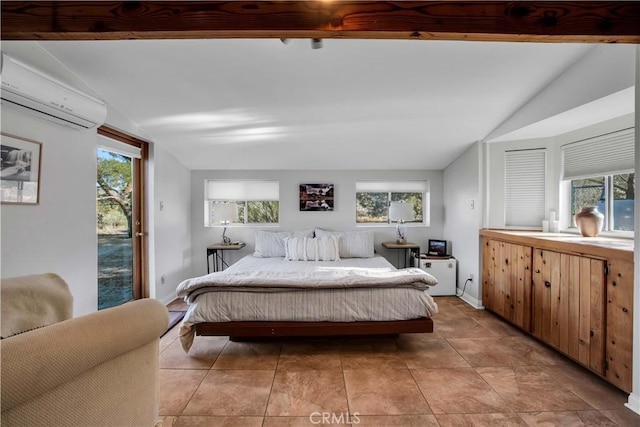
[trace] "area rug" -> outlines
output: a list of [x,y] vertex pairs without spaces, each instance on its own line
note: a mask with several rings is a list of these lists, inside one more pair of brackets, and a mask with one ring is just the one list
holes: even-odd
[[174,327],[177,323],[181,321],[186,313],[186,311],[169,311],[169,315],[170,319],[168,328],[167,329],[163,335],[165,334]]

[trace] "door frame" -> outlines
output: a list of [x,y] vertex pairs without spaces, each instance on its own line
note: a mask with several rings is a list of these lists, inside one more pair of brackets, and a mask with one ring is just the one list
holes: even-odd
[[137,184],[133,191],[134,195],[132,217],[133,227],[132,231],[134,260],[133,277],[133,300],[150,297],[148,275],[148,235],[146,223],[147,213],[147,187],[146,182],[148,159],[148,142],[103,124],[96,130],[99,135],[139,148],[141,152],[141,159],[133,158],[133,182]]

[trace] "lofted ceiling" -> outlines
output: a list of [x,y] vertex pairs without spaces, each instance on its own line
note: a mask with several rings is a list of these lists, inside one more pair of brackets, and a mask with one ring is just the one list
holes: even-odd
[[443,169],[475,141],[481,140],[588,51],[593,45],[442,41],[324,39],[322,49],[312,49],[309,39],[297,39],[284,43],[277,39],[215,39],[207,40],[60,41],[41,42],[42,46],[110,105],[139,126],[153,142],[165,148],[189,169]]
[[[141,134],[169,152],[190,169],[443,169],[476,141],[555,135],[587,120],[604,120],[633,109],[632,91],[603,103],[592,102],[567,114],[540,112],[540,99],[554,99],[555,111],[562,102],[557,82],[571,80],[571,67],[602,45],[580,43],[638,42],[636,2],[507,2],[481,1],[365,2],[343,0],[337,1],[238,2],[202,1],[132,2],[104,1],[2,2],[2,31],[4,48],[38,61],[45,55],[71,80],[108,102],[111,116],[123,116],[139,127]],[[310,38],[323,38],[323,49],[312,49]],[[521,120],[528,112],[537,110],[535,121]]]

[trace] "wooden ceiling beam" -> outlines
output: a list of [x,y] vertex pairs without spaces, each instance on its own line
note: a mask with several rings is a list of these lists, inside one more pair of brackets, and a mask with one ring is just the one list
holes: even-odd
[[640,43],[640,1],[634,1],[339,1],[51,1],[3,1],[1,5],[1,36],[3,40],[96,40],[230,38],[319,38],[428,39],[543,42],[635,43]]

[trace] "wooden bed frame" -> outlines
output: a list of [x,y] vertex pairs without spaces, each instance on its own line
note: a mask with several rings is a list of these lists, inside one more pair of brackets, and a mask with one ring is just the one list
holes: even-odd
[[228,336],[232,339],[240,339],[276,337],[350,336],[373,335],[393,335],[403,333],[433,333],[433,321],[429,318],[419,318],[410,320],[390,321],[327,322],[276,322],[266,321],[262,322],[248,321],[205,323],[199,323],[195,325],[196,335],[209,336]]

